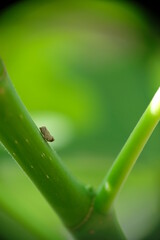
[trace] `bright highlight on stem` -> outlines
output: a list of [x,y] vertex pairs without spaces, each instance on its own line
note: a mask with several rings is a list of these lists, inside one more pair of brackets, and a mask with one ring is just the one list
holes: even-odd
[[146,143],[160,119],[160,88],[159,88],[148,107],[144,113],[125,144],[121,151],[104,180],[100,186],[97,192],[97,196],[95,202],[95,206],[97,210],[103,213],[106,213],[112,205],[118,193],[123,185],[135,163],[138,157],[142,151]]
[[159,88],[153,98],[150,105],[151,111],[152,114],[157,115],[157,114],[160,115],[160,88]]

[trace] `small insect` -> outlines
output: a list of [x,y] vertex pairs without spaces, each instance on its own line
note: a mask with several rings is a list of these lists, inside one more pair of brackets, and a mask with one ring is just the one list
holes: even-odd
[[44,139],[49,142],[53,142],[55,140],[48,130],[45,126],[41,126],[43,127],[40,127],[40,130]]

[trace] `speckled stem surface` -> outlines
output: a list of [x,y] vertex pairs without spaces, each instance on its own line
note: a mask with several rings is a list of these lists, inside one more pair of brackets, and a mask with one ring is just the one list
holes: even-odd
[[79,224],[88,212],[92,199],[89,191],[80,183],[76,180],[64,165],[56,153],[43,138],[38,128],[31,118],[27,110],[15,90],[3,65],[2,61],[0,59],[0,140],[4,146],[11,155],[18,163],[42,193],[60,217],[67,227],[71,228]]

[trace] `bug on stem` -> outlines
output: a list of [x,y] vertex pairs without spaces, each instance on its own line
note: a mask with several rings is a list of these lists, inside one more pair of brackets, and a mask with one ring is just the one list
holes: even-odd
[[40,127],[40,130],[44,139],[49,142],[53,142],[55,140],[48,130],[45,126],[41,126],[43,127]]

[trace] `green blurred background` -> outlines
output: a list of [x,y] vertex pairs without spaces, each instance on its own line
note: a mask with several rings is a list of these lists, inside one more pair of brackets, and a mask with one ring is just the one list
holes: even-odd
[[[78,179],[86,184],[91,184],[96,188],[103,178],[157,89],[160,81],[159,58],[159,35],[154,20],[133,4],[119,1],[19,1],[0,12],[0,55],[4,62],[8,72],[22,100],[31,114],[38,127],[46,125],[55,138],[55,142],[51,145],[56,150],[68,167]],[[56,215],[26,175],[4,149],[0,145],[0,235],[2,239],[72,239]],[[158,127],[149,141],[116,201],[116,210],[118,219],[127,239],[157,239],[160,234],[159,226],[160,222],[159,174],[160,162],[160,127]]]

